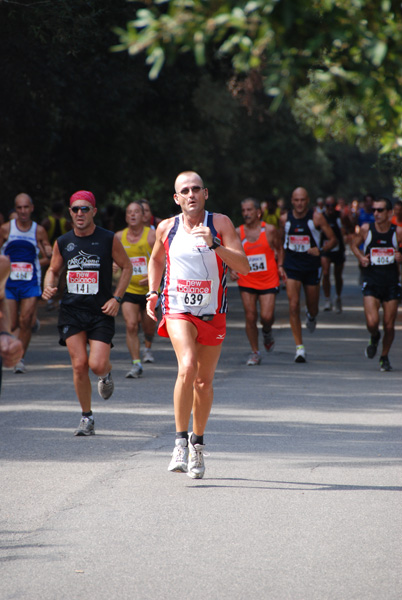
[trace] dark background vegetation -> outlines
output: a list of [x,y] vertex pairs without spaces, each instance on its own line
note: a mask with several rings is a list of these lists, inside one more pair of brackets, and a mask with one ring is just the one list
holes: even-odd
[[66,200],[77,189],[91,189],[102,207],[112,204],[121,208],[132,198],[148,197],[157,215],[164,217],[175,211],[172,195],[175,176],[185,168],[199,171],[210,191],[209,208],[227,213],[238,222],[240,200],[249,195],[262,200],[272,193],[288,199],[292,188],[301,185],[307,188],[312,199],[329,194],[343,195],[348,199],[366,192],[391,195],[393,167],[386,157],[380,159],[376,152],[362,154],[356,147],[333,142],[319,143],[296,123],[286,105],[273,115],[268,113],[268,98],[262,93],[254,93],[252,99],[241,93],[235,99],[228,89],[231,69],[223,62],[210,62],[207,68],[197,69],[190,56],[184,56],[173,66],[165,68],[157,80],[150,81],[143,56],[130,57],[126,52],[111,52],[110,48],[118,41],[112,27],[123,26],[133,17],[136,3],[119,0],[69,0],[4,2],[0,0],[0,77],[2,84],[0,99],[0,200],[3,214],[12,208],[14,196],[23,190],[32,196],[36,207],[35,218],[41,219],[55,200]]

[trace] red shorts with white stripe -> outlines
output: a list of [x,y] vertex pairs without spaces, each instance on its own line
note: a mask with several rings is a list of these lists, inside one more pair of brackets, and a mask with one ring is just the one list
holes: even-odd
[[169,337],[169,336],[166,326],[166,319],[177,319],[189,321],[196,327],[198,334],[196,340],[200,344],[208,346],[213,346],[220,345],[224,340],[226,333],[226,313],[218,313],[210,320],[204,320],[189,313],[172,313],[174,314],[165,315],[161,321],[158,328],[158,334],[162,337]]

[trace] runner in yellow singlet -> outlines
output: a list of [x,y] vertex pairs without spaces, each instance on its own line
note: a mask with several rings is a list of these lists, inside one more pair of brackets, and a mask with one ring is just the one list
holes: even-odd
[[138,334],[139,323],[141,323],[145,339],[145,348],[143,354],[143,363],[154,363],[154,358],[151,351],[152,342],[155,330],[155,323],[146,313],[146,295],[149,290],[148,283],[148,263],[155,240],[155,230],[145,227],[143,221],[144,213],[142,205],[136,202],[131,202],[126,209],[126,220],[128,227],[115,235],[120,239],[133,267],[133,272],[130,283],[122,300],[122,312],[126,326],[126,343],[132,359],[132,365],[125,377],[130,378],[137,378],[142,375],[143,369],[140,357],[140,342]]

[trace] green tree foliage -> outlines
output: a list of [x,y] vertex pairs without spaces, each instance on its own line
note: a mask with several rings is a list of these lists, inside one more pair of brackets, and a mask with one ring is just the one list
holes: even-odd
[[[240,199],[251,195],[263,200],[272,193],[287,197],[295,185],[306,185],[312,198],[328,193],[342,193],[350,197],[354,193],[388,189],[397,162],[377,163],[384,177],[379,180],[378,169],[370,168],[377,160],[376,152],[364,155],[356,148],[346,144],[342,146],[335,140],[327,144],[318,143],[307,127],[301,129],[285,97],[276,112],[271,111],[272,97],[266,94],[265,79],[255,67],[242,74],[235,73],[228,57],[221,54],[216,58],[216,48],[205,45],[206,65],[195,70],[192,53],[172,53],[172,65],[161,71],[158,78],[150,80],[143,56],[109,51],[118,39],[112,28],[126,23],[137,8],[154,10],[156,3],[128,3],[124,0],[22,0],[0,3],[0,77],[3,85],[0,99],[0,210],[5,213],[11,206],[15,195],[22,191],[32,194],[39,219],[54,200],[66,200],[77,189],[92,189],[103,211],[114,216],[109,204],[121,210],[133,198],[148,197],[157,215],[164,217],[178,210],[172,199],[174,178],[183,169],[199,169],[211,193],[209,207],[237,217]],[[221,4],[211,1],[205,2],[213,13]],[[159,6],[167,18],[171,7],[165,3]]]
[[143,3],[125,30],[119,30],[121,44],[116,49],[127,48],[131,55],[146,52],[151,79],[158,76],[165,62],[171,64],[182,53],[192,52],[198,65],[205,65],[213,59],[228,59],[240,81],[246,79],[250,85],[250,75],[257,73],[274,110],[286,98],[297,117],[309,126],[318,139],[341,139],[352,143],[359,142],[364,149],[379,145],[382,152],[402,152],[402,21],[400,1],[386,0],[228,0],[157,0]]

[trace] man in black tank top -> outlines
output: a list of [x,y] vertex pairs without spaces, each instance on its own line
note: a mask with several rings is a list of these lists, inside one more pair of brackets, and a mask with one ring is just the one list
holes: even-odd
[[[131,263],[120,241],[114,233],[95,226],[94,219],[97,211],[95,198],[90,191],[78,191],[70,199],[70,213],[73,223],[73,230],[62,235],[55,243],[51,263],[45,277],[43,299],[50,300],[57,291],[57,287],[62,270],[66,267],[66,284],[61,302],[58,326],[60,337],[60,344],[66,345],[72,362],[75,390],[82,409],[82,417],[78,428],[74,434],[78,436],[87,436],[95,433],[91,404],[91,382],[89,376],[89,368],[98,376],[98,391],[100,396],[106,400],[113,394],[114,385],[111,375],[110,350],[114,332],[114,317],[118,314],[120,302],[130,280],[132,272]],[[112,273],[113,261],[123,270],[113,296],[112,291]],[[87,350],[87,342],[90,348],[88,357]]]
[[[336,198],[333,196],[328,196],[325,201],[325,209],[323,213],[325,218],[331,227],[337,239],[337,245],[328,252],[322,252],[321,256],[322,276],[322,287],[325,299],[324,311],[328,311],[332,310],[331,290],[330,272],[331,262],[334,266],[334,274],[336,295],[335,302],[335,309],[339,315],[342,311],[342,306],[341,295],[343,287],[343,272],[345,260],[344,228],[340,211],[336,210]],[[323,234],[322,243],[326,239]]]
[[[351,249],[359,261],[363,274],[363,284],[362,291],[367,328],[370,334],[370,340],[365,352],[367,358],[374,359],[381,336],[379,329],[379,311],[381,304],[383,308],[383,326],[384,332],[380,362],[380,371],[392,371],[388,356],[394,337],[395,322],[401,291],[399,272],[399,265],[402,261],[402,256],[400,249],[402,242],[402,228],[391,224],[392,210],[392,202],[387,198],[382,198],[373,202],[374,223],[366,223],[361,226],[359,233],[355,235],[351,245]],[[358,248],[363,244],[363,249]]]
[[315,329],[318,310],[321,272],[320,249],[320,240],[322,231],[327,239],[322,250],[329,251],[336,243],[336,238],[330,226],[322,214],[309,208],[309,197],[307,191],[300,187],[293,191],[291,201],[293,209],[281,216],[281,223],[284,233],[285,260],[283,265],[278,265],[280,277],[286,281],[286,287],[289,303],[289,319],[296,346],[295,362],[302,363],[306,362],[305,350],[303,345],[300,312],[300,296],[302,285],[304,289],[306,305],[306,327],[312,333]]

